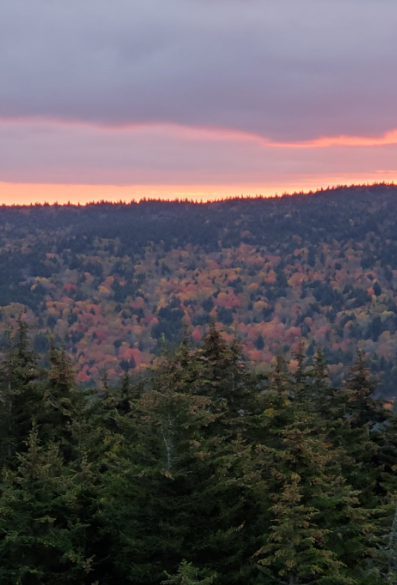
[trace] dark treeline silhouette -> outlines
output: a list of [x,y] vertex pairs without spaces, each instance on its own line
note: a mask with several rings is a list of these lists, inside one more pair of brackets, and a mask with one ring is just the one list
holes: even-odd
[[148,377],[133,380],[126,371],[117,385],[110,385],[105,372],[99,394],[77,388],[68,358],[63,350],[50,348],[49,369],[41,369],[28,341],[26,324],[20,319],[18,331],[7,346],[0,368],[0,452],[2,472],[0,498],[0,582],[5,585],[117,584],[244,585],[276,584],[371,585],[397,582],[397,497],[396,488],[397,422],[387,404],[373,398],[374,386],[360,353],[343,385],[332,387],[321,351],[309,362],[302,347],[296,352],[293,371],[280,353],[269,376],[255,374],[244,361],[237,341],[227,344],[212,323],[200,347],[192,349],[186,339],[173,351],[165,349]]

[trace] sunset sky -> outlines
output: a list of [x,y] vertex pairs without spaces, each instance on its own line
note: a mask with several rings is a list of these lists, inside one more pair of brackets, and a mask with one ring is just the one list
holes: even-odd
[[143,197],[186,197],[205,200],[222,196],[268,194],[314,189],[330,185],[397,180],[397,1],[389,0],[0,0],[0,203],[61,202],[85,202],[93,200],[127,200]]

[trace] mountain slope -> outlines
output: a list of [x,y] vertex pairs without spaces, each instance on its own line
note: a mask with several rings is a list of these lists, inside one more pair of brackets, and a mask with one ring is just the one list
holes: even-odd
[[0,295],[1,315],[0,331],[3,335],[23,310],[30,324],[35,348],[43,353],[48,345],[47,337],[52,336],[72,353],[80,382],[92,383],[106,370],[110,379],[120,369],[145,368],[158,352],[160,338],[177,339],[185,325],[193,340],[199,340],[209,321],[214,318],[230,336],[237,334],[248,357],[261,368],[266,368],[279,350],[293,352],[302,340],[310,356],[318,345],[324,347],[333,379],[338,382],[357,347],[366,352],[373,372],[379,375],[382,393],[394,395],[397,378],[396,356],[397,340],[397,186],[377,185],[370,187],[346,187],[310,194],[267,199],[237,199],[205,204],[149,201],[127,205],[102,203],[88,206],[0,207]]

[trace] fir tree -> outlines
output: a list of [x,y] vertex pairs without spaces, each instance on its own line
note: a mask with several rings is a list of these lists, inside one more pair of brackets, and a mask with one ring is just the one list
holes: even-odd
[[5,353],[5,357],[0,368],[0,446],[2,459],[9,458],[25,448],[25,443],[31,429],[33,421],[37,418],[41,410],[42,400],[42,392],[39,382],[41,373],[38,364],[37,355],[32,351],[28,338],[28,327],[25,321],[19,316],[18,323],[18,329],[16,333],[11,339]]
[[112,543],[111,547],[112,563],[115,571],[125,580],[143,583],[160,583],[165,570],[174,571],[181,561],[186,537],[192,525],[189,520],[192,508],[190,497],[196,478],[194,468],[199,458],[197,454],[201,448],[199,429],[214,417],[207,411],[208,399],[190,394],[190,381],[194,379],[194,360],[184,346],[174,354],[167,351],[160,361],[148,388],[140,392],[131,409],[118,414],[118,429],[124,429],[116,450],[112,450],[107,454],[106,471],[102,476],[101,503],[98,517],[103,527],[102,531]]
[[202,385],[199,391],[208,396],[216,409],[221,410],[225,408],[229,412],[235,414],[246,408],[249,391],[249,374],[242,356],[240,344],[235,339],[231,345],[226,344],[212,321],[202,347],[199,351],[199,359],[202,366]]
[[86,553],[86,526],[82,520],[79,499],[80,482],[72,472],[64,464],[57,445],[49,444],[46,448],[39,444],[37,428],[33,428],[28,438],[26,452],[19,454],[15,470],[4,470],[0,500],[0,581],[6,585],[41,583],[51,585],[55,584],[84,583],[91,569],[92,560]]
[[176,575],[172,576],[167,573],[167,579],[161,582],[164,585],[212,585],[216,579],[216,573],[210,573],[206,570],[199,570],[190,563],[184,560],[179,567]]
[[64,349],[58,350],[52,346],[50,350],[50,368],[48,372],[46,384],[44,384],[43,407],[38,419],[40,426],[40,434],[44,439],[59,442],[65,455],[71,456],[72,442],[72,427],[75,417],[86,409],[87,398],[85,393],[76,387],[74,374],[70,361]]
[[350,566],[349,553],[353,554],[363,562],[372,549],[369,534],[374,528],[369,521],[369,513],[361,505],[356,491],[342,477],[343,452],[328,442],[327,426],[307,401],[290,399],[294,389],[288,390],[286,375],[283,368],[276,364],[273,381],[264,399],[264,409],[258,420],[258,438],[253,459],[253,490],[262,501],[264,525],[268,522],[261,545],[256,554],[268,583],[353,583],[353,577]]
[[367,425],[368,433],[375,429],[376,425],[383,423],[388,419],[388,414],[384,408],[383,402],[375,399],[374,394],[376,386],[367,367],[362,353],[358,352],[356,361],[351,368],[346,387],[350,395],[348,400],[346,412],[352,428],[362,428]]

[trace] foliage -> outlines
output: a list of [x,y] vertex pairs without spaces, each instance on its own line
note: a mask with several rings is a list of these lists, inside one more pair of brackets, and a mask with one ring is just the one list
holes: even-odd
[[[145,379],[124,374],[113,385],[104,374],[101,392],[83,390],[77,386],[65,352],[51,347],[48,367],[39,371],[26,337],[26,327],[21,320],[0,367],[12,384],[4,384],[0,425],[3,449],[0,486],[0,581],[6,585],[123,584],[238,585],[290,584],[295,585],[377,585],[395,582],[397,565],[395,460],[397,452],[397,423],[385,402],[374,398],[375,388],[361,352],[342,386],[331,386],[322,352],[309,359],[300,344],[291,362],[280,352],[268,376],[251,369],[235,339],[228,343],[213,322],[199,347],[192,346],[186,336],[174,351],[165,345],[161,356]],[[18,410],[3,408],[18,396]]]
[[394,397],[397,378],[396,356],[397,338],[397,245],[395,227],[397,219],[396,186],[381,184],[370,187],[343,187],[315,193],[271,198],[238,199],[202,204],[183,202],[143,201],[126,205],[102,203],[85,206],[54,206],[4,207],[0,209],[0,265],[1,275],[0,347],[6,347],[8,330],[16,330],[19,315],[24,311],[23,320],[29,323],[35,350],[43,356],[48,348],[47,336],[66,348],[71,355],[78,382],[99,387],[103,371],[114,384],[121,372],[146,371],[161,352],[162,339],[179,344],[184,327],[195,343],[199,342],[211,320],[225,329],[227,341],[238,335],[246,358],[263,371],[268,371],[280,349],[291,357],[301,342],[311,356],[321,347],[325,347],[332,384],[341,385],[357,347],[361,350],[373,375],[379,378],[378,393]]

